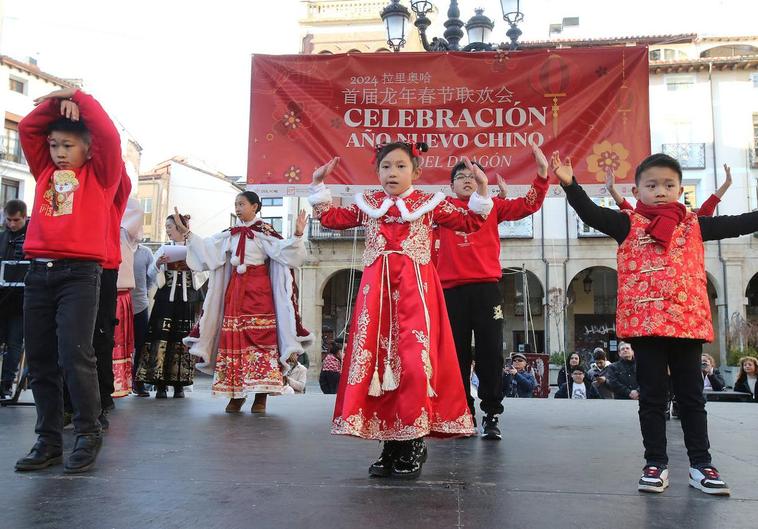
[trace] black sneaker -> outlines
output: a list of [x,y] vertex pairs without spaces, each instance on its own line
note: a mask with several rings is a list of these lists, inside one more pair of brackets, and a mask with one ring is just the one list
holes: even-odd
[[69,474],[86,472],[93,467],[102,443],[102,438],[101,434],[77,435],[73,450],[64,465],[64,473]]
[[38,440],[28,454],[24,457],[18,460],[15,465],[15,470],[20,471],[29,471],[42,469],[62,463],[62,449],[59,447],[52,447],[40,440]]
[[502,438],[501,432],[498,426],[498,417],[493,415],[488,415],[484,417],[482,427],[482,439],[491,440],[501,440]]
[[643,469],[643,473],[638,482],[638,490],[644,492],[649,492],[662,493],[669,486],[668,471],[666,465],[646,465]]
[[369,475],[376,477],[388,477],[391,473],[392,469],[392,465],[397,454],[400,443],[396,441],[385,441],[383,444],[383,448],[379,459],[372,464],[369,468]]
[[423,438],[419,438],[410,441],[400,442],[398,449],[398,454],[393,462],[391,475],[395,478],[406,479],[415,479],[420,475],[423,465],[427,458],[427,450]]
[[721,478],[717,469],[710,465],[704,465],[689,468],[689,485],[707,494],[716,495],[721,495],[730,496],[730,490],[728,486]]

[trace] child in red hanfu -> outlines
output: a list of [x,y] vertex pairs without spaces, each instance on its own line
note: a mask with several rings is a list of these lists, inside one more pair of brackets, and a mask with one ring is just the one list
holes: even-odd
[[596,205],[575,181],[570,163],[562,161],[556,151],[552,159],[552,166],[564,189],[568,200],[583,222],[615,239],[618,243],[618,305],[616,313],[617,334],[634,347],[639,388],[639,418],[646,460],[638,485],[639,491],[661,493],[669,484],[665,413],[668,405],[669,378],[678,402],[685,444],[690,462],[689,485],[711,495],[730,495],[729,488],[711,462],[701,365],[702,344],[714,340],[704,262],[704,241],[717,240],[751,233],[758,230],[758,212],[732,216],[703,217],[689,211],[678,201],[683,192],[681,167],[678,161],[666,154],[655,154],[642,161],[636,170],[633,192],[638,202],[634,210],[617,211]]
[[328,229],[346,229],[362,225],[366,232],[363,260],[364,268],[347,345],[334,413],[332,433],[384,441],[381,457],[368,469],[371,476],[413,478],[419,475],[427,454],[424,437],[468,436],[474,433],[473,421],[465,398],[443,295],[437,272],[430,262],[432,224],[469,232],[480,228],[492,208],[492,200],[488,197],[486,175],[476,174],[477,192],[472,195],[467,209],[450,204],[442,193],[431,194],[415,190],[411,184],[420,176],[420,150],[427,147],[423,144],[394,143],[377,147],[376,168],[383,191],[374,191],[356,195],[354,204],[347,207],[334,207],[323,181],[340,160],[335,158],[314,172],[309,202],[314,206],[314,215]]

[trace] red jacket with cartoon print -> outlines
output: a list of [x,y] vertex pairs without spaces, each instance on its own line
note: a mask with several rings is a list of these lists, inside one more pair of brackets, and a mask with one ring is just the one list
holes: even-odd
[[19,129],[21,144],[36,184],[34,203],[31,212],[33,219],[30,223],[24,248],[25,255],[30,258],[77,259],[106,262],[108,250],[108,231],[113,203],[123,170],[120,136],[113,123],[98,102],[90,95],[77,91],[71,99],[79,106],[80,117],[91,134],[90,158],[81,168],[69,170],[58,170],[49,154],[47,127],[60,116],[60,100],[50,99],[43,102],[20,122]]

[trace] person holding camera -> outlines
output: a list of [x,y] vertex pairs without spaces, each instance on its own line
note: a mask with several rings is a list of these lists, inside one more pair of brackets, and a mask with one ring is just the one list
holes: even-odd
[[521,353],[512,353],[509,364],[504,367],[503,374],[503,396],[508,397],[531,398],[537,384],[533,373],[527,371],[527,360],[525,355]]
[[[7,347],[7,352],[2,364],[2,380],[0,386],[0,399],[10,395],[23,349],[23,303],[24,289],[17,287],[2,287],[0,291],[0,344],[5,343]],[[16,261],[24,259],[23,246],[25,240],[27,227],[27,206],[22,200],[11,199],[4,205],[4,231],[0,232],[0,260],[9,260]]]
[[720,373],[718,369],[715,368],[715,360],[710,354],[704,353],[701,356],[701,366],[704,383],[704,390],[717,391],[723,391],[726,385],[723,377]]
[[608,362],[606,353],[603,349],[598,347],[593,352],[594,362],[587,374],[587,377],[602,399],[613,399],[614,395],[613,390],[607,384],[608,371],[611,364]]

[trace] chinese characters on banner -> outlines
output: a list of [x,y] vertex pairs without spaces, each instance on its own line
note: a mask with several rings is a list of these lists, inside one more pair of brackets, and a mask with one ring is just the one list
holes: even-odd
[[494,185],[496,174],[502,174],[510,185],[528,185],[536,173],[529,142],[536,142],[548,156],[554,149],[571,158],[578,181],[584,184],[603,184],[607,172],[613,170],[619,185],[632,183],[634,166],[650,152],[648,93],[648,59],[646,47],[607,47],[599,48],[469,53],[422,53],[276,56],[254,55],[252,67],[251,110],[247,182],[262,195],[305,195],[314,169],[336,155],[343,159],[326,183],[338,194],[349,194],[379,185],[373,165],[374,145],[396,141],[425,142],[431,147],[422,159],[422,174],[416,185],[432,190],[447,189],[451,168],[465,155],[482,164]]

